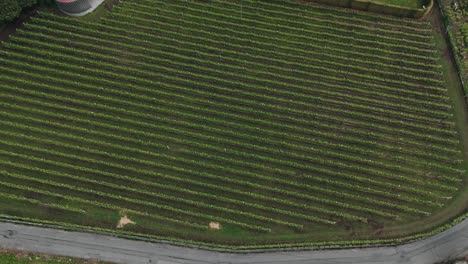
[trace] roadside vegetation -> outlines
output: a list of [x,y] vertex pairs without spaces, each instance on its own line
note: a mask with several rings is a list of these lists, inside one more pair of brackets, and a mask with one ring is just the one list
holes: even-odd
[[110,264],[109,262],[105,262],[90,260],[79,259],[67,257],[53,256],[35,253],[20,251],[12,250],[0,249],[0,263],[5,264]]
[[445,14],[445,23],[447,27],[450,40],[453,47],[454,53],[459,67],[461,71],[461,76],[464,82],[465,87],[465,93],[468,94],[468,1],[452,0],[440,0],[441,5],[443,10]]
[[317,244],[342,243],[362,243],[367,240],[398,239],[424,227],[462,193],[466,177],[464,155],[443,73],[443,69],[430,22],[388,17],[283,0],[259,1],[208,1],[139,0],[122,2],[98,21],[80,20],[41,12],[0,47],[0,214],[24,220],[96,229],[150,237],[220,245],[288,245],[292,243]]

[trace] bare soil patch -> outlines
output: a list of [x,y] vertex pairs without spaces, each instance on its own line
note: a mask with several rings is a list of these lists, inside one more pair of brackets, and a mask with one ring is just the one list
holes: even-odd
[[125,216],[122,216],[120,220],[118,222],[116,227],[119,228],[124,228],[126,225],[131,224],[137,224],[131,220],[126,216],[128,215],[123,215]]
[[221,224],[218,222],[210,222],[209,224],[209,228],[215,230],[220,230],[221,228]]

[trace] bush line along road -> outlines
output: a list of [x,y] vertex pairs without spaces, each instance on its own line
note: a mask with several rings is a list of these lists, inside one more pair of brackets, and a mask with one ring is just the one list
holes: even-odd
[[[237,248],[266,247],[277,245],[312,245],[365,240],[390,241],[414,234],[414,230],[398,230],[401,226],[424,220],[445,208],[462,190],[466,177],[463,152],[431,25],[427,20],[416,21],[280,0],[264,1],[208,1],[123,1],[97,23],[41,12],[0,47],[0,214],[38,222],[53,222],[165,239]],[[135,223],[116,231],[116,224],[125,214]],[[220,223],[220,230],[210,228],[210,223]]]

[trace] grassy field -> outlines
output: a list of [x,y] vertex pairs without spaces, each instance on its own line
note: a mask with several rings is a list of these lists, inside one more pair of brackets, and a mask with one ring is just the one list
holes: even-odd
[[[153,237],[223,245],[252,245],[354,241],[399,237],[417,232],[434,218],[445,221],[441,214],[463,195],[466,164],[451,100],[445,84],[444,69],[430,22],[406,20],[280,0],[268,1],[202,1],[142,0],[124,2],[114,7],[112,13],[97,21],[87,21],[41,13],[0,48],[0,214],[23,219],[97,228]],[[118,221],[126,216],[135,223],[116,228]]]
[[378,0],[374,2],[379,2],[388,4],[406,7],[413,8],[420,8],[423,6],[424,2],[423,0]]
[[27,252],[7,250],[3,249],[0,249],[0,263],[5,264],[111,264],[107,262],[100,262],[92,260],[86,260],[66,257],[56,256],[52,256]]

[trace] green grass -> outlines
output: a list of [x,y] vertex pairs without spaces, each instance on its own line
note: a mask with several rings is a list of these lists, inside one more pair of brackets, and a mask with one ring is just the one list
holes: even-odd
[[[445,68],[438,39],[429,21],[416,21],[285,1],[212,1],[208,4],[194,1],[124,1],[98,20],[82,20],[41,13],[0,47],[0,188],[5,206],[0,206],[0,214],[11,216],[158,238],[231,246],[303,243],[317,244],[397,238],[424,231],[448,220],[461,210],[458,201],[465,195],[466,165],[455,109],[462,108],[447,92]],[[135,223],[116,230],[117,220],[125,214]],[[209,222],[220,222],[222,230],[209,230]]]
[[100,262],[88,260],[79,259],[67,257],[53,256],[34,253],[31,253],[19,251],[15,251],[0,249],[0,263],[5,264],[96,264],[100,263],[104,264],[104,262]]
[[387,4],[395,5],[400,6],[411,8],[420,8],[423,6],[424,2],[423,0],[378,0],[374,2],[379,2]]

